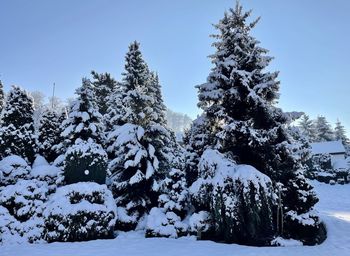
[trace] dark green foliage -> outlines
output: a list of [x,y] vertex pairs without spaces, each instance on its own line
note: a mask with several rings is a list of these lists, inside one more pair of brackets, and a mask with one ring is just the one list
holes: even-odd
[[66,184],[76,183],[83,181],[88,181],[95,182],[99,184],[105,184],[106,180],[107,164],[107,156],[105,152],[102,147],[96,144],[91,141],[87,142],[79,141],[74,145],[69,148],[65,155],[64,171],[64,175]]
[[61,131],[59,128],[62,123],[66,117],[65,113],[59,113],[50,109],[46,109],[43,114],[39,122],[38,140],[38,144],[39,152],[48,162],[53,162],[57,158],[59,154],[55,148],[61,141],[61,137],[60,135]]
[[0,79],[0,114],[4,106],[5,100],[4,92],[3,87],[2,81]]
[[193,203],[197,212],[205,210],[211,214],[211,222],[209,227],[203,235],[207,239],[229,243],[235,243],[251,245],[268,245],[273,237],[274,233],[273,217],[272,210],[275,203],[272,194],[272,184],[269,178],[250,166],[238,166],[231,160],[217,151],[209,149],[202,154],[199,166],[199,179],[194,183],[190,189],[192,196]]
[[10,156],[6,157],[0,161],[0,187],[3,186],[13,185],[14,184],[19,180],[28,178],[30,170],[30,167],[26,161],[22,158],[18,156]]
[[95,102],[95,98],[93,88],[93,86],[89,80],[84,78],[82,81],[82,86],[77,89],[75,93],[79,96],[73,103],[69,110],[68,117],[62,124],[61,129],[62,131],[61,136],[62,142],[58,149],[60,153],[64,153],[67,148],[75,143],[76,140],[79,139],[86,141],[91,138],[95,142],[102,145],[104,141],[104,128],[101,115],[99,112]]
[[109,138],[114,143],[106,151],[113,153],[113,159],[109,164],[109,169],[112,173],[110,187],[116,200],[117,206],[124,212],[124,216],[117,224],[117,229],[127,230],[134,229],[139,219],[153,207],[157,206],[159,184],[158,183],[156,169],[158,161],[154,154],[154,148],[144,140],[144,130],[142,127],[130,124],[125,124],[114,131]]
[[147,65],[143,58],[137,42],[132,42],[125,57],[126,61],[122,84],[111,97],[107,115],[108,121],[107,151],[111,160],[109,166],[111,173],[111,187],[118,206],[124,217],[117,222],[118,229],[127,230],[134,229],[142,216],[158,205],[159,188],[160,182],[171,168],[171,163],[176,157],[178,151],[174,134],[166,128],[165,107],[162,99],[160,82],[157,75],[149,70]]
[[204,151],[214,142],[209,131],[211,126],[207,117],[203,114],[194,120],[189,130],[185,133],[184,140],[184,144],[186,145],[185,160],[186,163],[185,168],[186,181],[188,186],[191,186],[194,181],[198,178],[198,166],[199,160]]
[[52,197],[43,214],[45,219],[45,232],[44,237],[48,242],[63,241],[84,241],[98,239],[114,238],[113,234],[116,215],[115,206],[111,192],[104,186],[89,182],[83,182],[60,187]]
[[95,96],[95,100],[100,113],[103,115],[107,113],[108,105],[107,103],[109,98],[115,90],[117,83],[111,76],[109,73],[104,73],[98,74],[97,72],[93,71],[91,73],[92,75],[94,80],[92,82],[93,87]]
[[7,186],[3,188],[0,192],[0,205],[8,209],[9,213],[17,220],[21,222],[27,221],[35,215],[39,217],[41,213],[48,194],[48,190],[45,182],[40,181],[33,179],[31,180],[19,180],[16,184]]
[[3,109],[0,130],[0,157],[3,157],[11,155],[17,155],[26,159],[31,163],[34,159],[36,148],[34,131],[33,110],[33,102],[32,98],[28,96],[27,92],[19,87],[13,86],[7,97],[5,109]]
[[336,140],[338,140],[342,141],[343,145],[345,145],[349,144],[349,138],[347,137],[345,128],[341,123],[338,119],[334,130],[334,136]]
[[334,140],[334,134],[331,126],[327,120],[324,116],[318,116],[315,122],[316,136],[316,141],[320,142],[321,141],[330,141]]
[[313,121],[313,120],[310,119],[308,115],[304,114],[300,120],[299,125],[300,128],[302,132],[310,141],[311,142],[315,142],[316,140],[317,135],[315,125]]
[[125,96],[123,99],[125,106],[129,108],[128,112],[126,114],[126,121],[133,124],[139,125],[143,127],[147,127],[151,120],[153,114],[152,107],[151,107],[154,102],[153,95],[149,92],[150,72],[147,65],[142,56],[142,54],[139,48],[139,43],[135,41],[129,46],[129,50],[126,55],[125,60],[125,71],[123,74],[123,81],[122,83],[124,88]]
[[[224,187],[220,187],[219,190],[215,191],[215,196],[212,215],[213,215],[215,238],[218,241],[223,241],[229,243],[235,243],[260,246],[264,245],[268,245],[274,234],[274,231],[272,219],[271,199],[261,187],[258,192],[257,190],[251,182],[246,188],[239,179],[235,181],[227,179]],[[232,211],[224,206],[228,203],[229,197],[236,201],[237,199],[235,207]]]
[[[213,44],[218,51],[211,57],[214,67],[205,84],[199,85],[199,105],[203,110],[206,117],[209,121],[209,129],[202,134],[195,134],[199,138],[206,138],[210,142],[209,146],[217,149],[234,159],[239,163],[251,165],[271,178],[274,184],[279,183],[283,184],[282,200],[285,213],[297,209],[297,214],[303,214],[310,211],[317,201],[316,195],[312,192],[312,187],[306,182],[305,178],[299,171],[304,167],[305,145],[297,142],[286,128],[292,120],[290,116],[275,106],[279,96],[279,81],[277,80],[278,72],[269,72],[268,66],[272,58],[266,55],[268,51],[259,46],[259,41],[250,35],[257,22],[247,23],[251,12],[244,12],[238,2],[235,9],[230,9],[216,27],[220,32],[213,36],[216,40]],[[298,236],[289,228],[290,233],[285,234],[293,238]],[[314,244],[318,241],[315,234]],[[319,228],[317,223],[314,228]],[[286,221],[285,226],[290,224]]]
[[308,219],[312,221],[310,225],[301,223],[296,219],[294,219],[289,215],[287,215],[285,219],[287,226],[286,224],[287,229],[285,231],[286,236],[288,237],[288,234],[293,234],[293,239],[296,239],[302,241],[304,245],[310,245],[321,244],[327,237],[327,231],[325,225],[321,223],[318,216],[314,215],[307,216]]

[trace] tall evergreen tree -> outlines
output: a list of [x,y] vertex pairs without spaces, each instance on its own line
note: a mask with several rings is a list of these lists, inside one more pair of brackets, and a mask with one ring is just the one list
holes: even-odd
[[123,83],[125,95],[123,102],[127,110],[126,113],[126,121],[140,126],[145,127],[149,124],[153,114],[153,110],[151,106],[154,104],[154,100],[150,94],[149,90],[150,72],[147,65],[142,56],[142,54],[139,48],[139,43],[135,41],[129,46],[129,50],[125,58],[126,62],[125,67],[125,71],[123,74]]
[[167,109],[164,103],[162,95],[161,87],[159,79],[158,74],[154,72],[150,72],[149,83],[148,90],[153,99],[152,110],[153,108],[153,121],[163,126],[166,126],[167,121],[166,120],[166,113]]
[[106,114],[108,107],[108,99],[112,94],[116,87],[117,83],[111,76],[109,73],[102,73],[100,74],[94,71],[91,72],[93,78],[92,82],[95,95],[95,100],[97,104],[99,111],[102,115]]
[[347,137],[345,128],[339,120],[339,118],[336,123],[336,125],[334,131],[334,135],[336,140],[341,140],[344,145],[350,144],[349,143],[349,138]]
[[299,125],[300,128],[303,134],[308,138],[309,138],[310,142],[315,142],[316,136],[317,136],[315,127],[314,123],[310,118],[308,115],[304,114],[300,120]]
[[[316,196],[300,170],[302,166],[291,137],[285,128],[291,118],[274,105],[279,96],[279,83],[277,79],[278,73],[266,71],[272,58],[266,55],[268,51],[260,47],[258,41],[250,35],[251,31],[257,24],[257,20],[249,24],[247,20],[252,12],[244,12],[238,2],[235,9],[230,9],[216,27],[220,32],[213,36],[216,40],[213,44],[217,51],[211,56],[214,67],[209,75],[206,83],[198,86],[199,92],[199,105],[203,110],[211,125],[207,131],[208,136],[212,142],[211,146],[232,157],[239,163],[251,165],[270,177],[274,183],[282,185],[282,200],[285,213],[283,217],[284,225],[284,236],[301,240],[308,244],[320,242],[321,238],[316,235],[320,228],[320,222],[318,216],[312,215],[310,211],[318,200]],[[304,215],[314,224],[309,226],[295,220]],[[301,234],[298,230],[304,230]]]
[[316,135],[316,140],[320,142],[323,141],[330,141],[334,140],[334,134],[331,126],[324,116],[318,116],[315,122],[315,126],[317,137]]
[[5,98],[4,93],[2,81],[0,79],[0,114],[4,106],[4,102]]
[[211,125],[208,118],[203,114],[194,120],[189,130],[185,134],[184,139],[184,143],[186,146],[186,150],[185,154],[186,164],[185,168],[186,170],[186,180],[189,187],[192,183],[198,178],[198,166],[199,160],[204,151],[214,143],[211,138],[211,134],[208,132]]
[[121,85],[112,96],[107,115],[110,122],[107,140],[107,151],[111,160],[109,166],[111,173],[111,186],[119,209],[126,217],[118,223],[120,229],[134,229],[138,220],[153,207],[158,206],[158,201],[160,182],[171,168],[170,162],[174,156],[175,138],[171,132],[166,129],[165,108],[162,97],[158,76],[149,70],[147,65],[143,58],[137,42],[133,42],[130,46],[126,58],[125,71],[123,75],[123,81]]
[[107,106],[107,111],[104,117],[106,125],[106,131],[107,133],[111,131],[116,127],[120,126],[126,123],[127,122],[126,113],[127,109],[124,105],[123,98],[124,100],[125,94],[124,87],[122,84],[118,83],[117,84],[115,89],[112,93],[108,98]]
[[77,89],[75,93],[79,96],[73,103],[69,110],[68,117],[62,124],[61,129],[62,130],[61,137],[62,141],[60,147],[61,152],[65,152],[62,150],[74,144],[78,138],[84,141],[91,139],[96,143],[102,145],[104,141],[104,126],[102,122],[102,116],[98,110],[98,108],[96,105],[94,95],[93,86],[88,79],[84,78],[82,81],[82,86]]
[[65,120],[66,116],[64,112],[60,113],[48,108],[44,110],[44,111],[39,121],[38,138],[38,145],[39,153],[49,162],[53,162],[57,158],[58,154],[56,150],[55,151],[55,146],[59,144],[61,140],[60,133],[62,132],[59,128],[63,121]]
[[26,91],[17,86],[13,86],[7,97],[5,106],[3,110],[2,115],[0,134],[0,154],[2,158],[9,155],[18,155],[26,159],[31,162],[33,161],[36,150],[33,115],[34,110],[33,105],[33,101]]
[[95,100],[93,86],[89,80],[83,77],[81,86],[76,91],[78,98],[73,103],[68,114],[68,118],[62,123],[62,128],[61,137],[63,141],[59,146],[60,153],[64,153],[64,180],[67,184],[84,181],[91,181],[104,184],[106,180],[107,162],[107,155],[102,146],[105,140],[104,135],[104,126],[102,122],[102,116],[99,112]]

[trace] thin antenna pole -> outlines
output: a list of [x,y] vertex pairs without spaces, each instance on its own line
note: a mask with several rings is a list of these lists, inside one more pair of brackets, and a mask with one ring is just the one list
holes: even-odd
[[54,109],[54,103],[55,89],[55,82],[53,83],[53,87],[52,100],[52,109]]

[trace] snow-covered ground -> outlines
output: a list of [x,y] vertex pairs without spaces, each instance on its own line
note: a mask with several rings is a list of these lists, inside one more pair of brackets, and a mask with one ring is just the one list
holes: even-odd
[[175,256],[183,255],[200,256],[226,256],[230,255],[235,256],[249,256],[253,255],[264,256],[296,256],[300,255],[311,256],[343,256],[350,255],[350,185],[331,185],[319,183],[314,183],[317,192],[320,198],[317,208],[326,224],[328,232],[328,238],[322,245],[316,246],[271,247],[267,247],[261,248],[236,245],[221,244],[208,241],[196,241],[193,237],[189,237],[177,239],[153,238],[144,239],[142,234],[135,232],[125,233],[112,240],[99,240],[87,242],[42,244],[30,245],[10,245],[0,247],[0,256],[26,256],[30,255],[37,256],[89,256],[93,255],[100,256],[122,255],[162,256],[168,255]]

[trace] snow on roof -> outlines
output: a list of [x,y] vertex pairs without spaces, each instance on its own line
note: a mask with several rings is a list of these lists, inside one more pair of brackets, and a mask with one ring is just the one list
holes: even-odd
[[325,141],[327,142],[323,142],[311,143],[312,152],[314,155],[319,154],[326,154],[345,153],[345,149],[341,141]]

